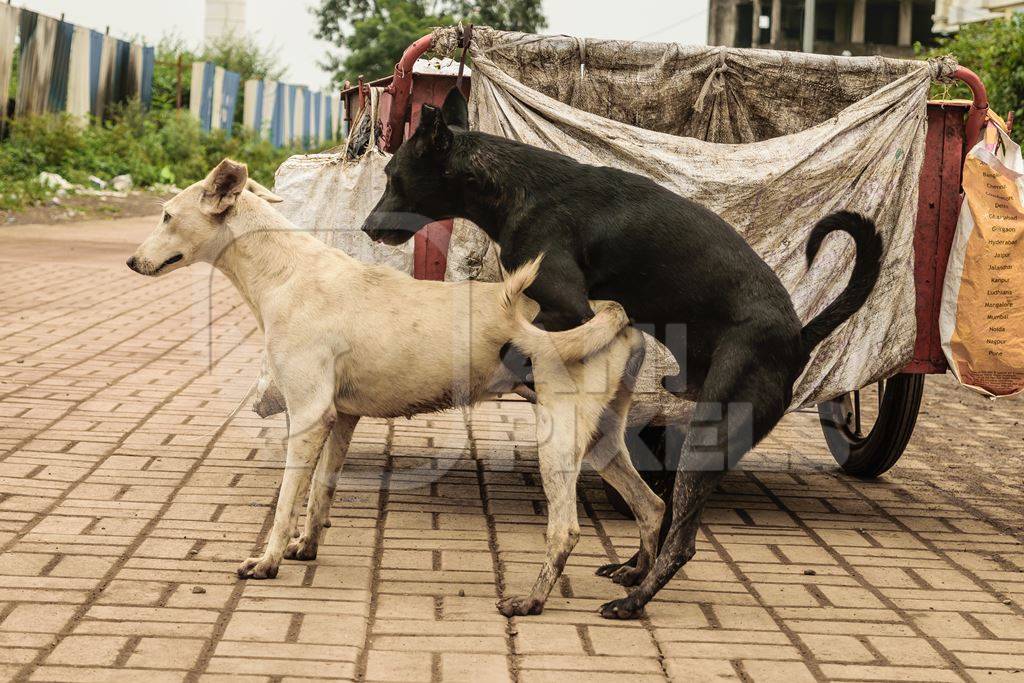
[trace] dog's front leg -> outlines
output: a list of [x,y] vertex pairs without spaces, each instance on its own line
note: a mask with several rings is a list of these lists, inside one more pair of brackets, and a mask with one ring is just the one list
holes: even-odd
[[[329,401],[311,401],[290,415],[286,463],[272,528],[263,556],[247,558],[237,570],[239,578],[263,579],[275,578],[296,521],[299,509],[300,494],[306,487],[313,467],[336,420],[334,409]],[[289,407],[300,401],[288,400]]]
[[359,416],[339,415],[331,431],[318,462],[311,482],[305,527],[301,536],[290,542],[285,551],[285,558],[299,560],[311,560],[316,558],[322,531],[327,522],[337,483],[354,430],[359,420]]
[[540,614],[555,582],[561,574],[569,555],[578,541],[580,533],[577,515],[576,488],[582,457],[582,448],[574,437],[574,417],[572,409],[549,413],[543,406],[538,405],[538,453],[543,486],[548,503],[547,550],[544,564],[529,596],[514,596],[498,601],[498,609],[505,617]]

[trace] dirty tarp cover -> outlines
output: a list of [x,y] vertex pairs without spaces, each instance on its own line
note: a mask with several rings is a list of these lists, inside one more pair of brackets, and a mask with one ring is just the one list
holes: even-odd
[[[926,104],[931,79],[947,77],[957,65],[951,58],[929,62],[868,57],[850,58],[788,52],[530,35],[475,27],[470,51],[473,61],[470,127],[564,153],[582,162],[612,166],[644,175],[677,193],[712,208],[736,228],[775,271],[790,292],[800,318],[806,322],[839,296],[852,270],[853,242],[844,235],[830,236],[811,269],[805,268],[804,249],[813,224],[829,212],[845,208],[862,212],[876,220],[887,246],[881,279],[864,308],[816,349],[805,373],[795,387],[793,407],[814,403],[865,386],[900,369],[911,359],[916,332],[913,239],[927,119]],[[457,224],[455,239],[467,242],[448,268],[451,279],[488,276],[486,241],[474,236],[475,226]],[[435,49],[443,54],[456,52],[455,28],[435,30]],[[652,391],[654,372],[645,367],[639,389]],[[660,370],[673,365],[661,353],[648,358]]]

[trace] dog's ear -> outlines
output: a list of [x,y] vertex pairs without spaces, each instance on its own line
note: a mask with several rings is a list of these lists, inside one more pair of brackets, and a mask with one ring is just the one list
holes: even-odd
[[442,114],[447,125],[463,129],[468,131],[468,108],[466,100],[459,88],[453,87],[447,96],[442,107]]
[[269,190],[264,186],[260,184],[251,178],[249,178],[246,184],[246,189],[252,192],[259,197],[270,203],[278,203],[283,202],[283,199]]
[[238,196],[245,188],[248,181],[247,166],[225,158],[211,171],[202,184],[203,194],[200,203],[200,210],[209,215],[219,215],[223,213],[234,204]]
[[441,157],[446,156],[451,149],[453,134],[447,125],[443,114],[441,110],[431,105],[424,104],[421,109],[420,120],[416,133],[416,150],[422,155],[429,153]]

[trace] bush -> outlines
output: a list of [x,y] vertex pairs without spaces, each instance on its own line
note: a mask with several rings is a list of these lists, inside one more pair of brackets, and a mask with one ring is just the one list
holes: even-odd
[[[977,73],[985,85],[992,109],[1002,117],[1013,110],[1016,122],[1012,135],[1016,142],[1024,143],[1024,14],[1015,14],[1008,18],[964,25],[957,34],[949,38],[940,39],[938,47],[923,53],[926,58],[949,54],[955,55],[961,64]],[[971,98],[970,91],[964,86],[960,85],[954,88],[937,86],[933,93],[937,96]]]
[[146,187],[161,183],[171,183],[184,187],[202,178],[225,156],[249,164],[250,174],[259,182],[272,187],[275,170],[287,157],[304,151],[296,148],[278,148],[236,126],[235,136],[227,137],[223,131],[203,132],[187,111],[153,111],[144,115],[137,102],[125,107],[111,120],[101,125],[83,126],[66,114],[53,114],[16,119],[11,122],[9,138],[0,144],[0,209],[17,209],[33,202],[48,199],[53,193],[38,185],[37,178],[42,171],[58,173],[72,183],[87,184],[90,174],[108,180],[116,175],[131,174],[136,186]]

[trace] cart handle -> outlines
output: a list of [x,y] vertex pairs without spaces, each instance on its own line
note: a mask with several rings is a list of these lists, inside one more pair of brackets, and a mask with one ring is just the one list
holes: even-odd
[[989,106],[986,89],[980,78],[972,71],[964,67],[959,67],[952,73],[952,77],[961,81],[973,92],[973,102],[967,119],[966,128],[967,148],[970,149],[980,139],[987,117]]
[[400,60],[395,66],[393,78],[386,90],[392,97],[387,121],[382,132],[382,150],[389,152],[395,152],[402,141],[402,134],[412,88],[413,72],[413,66],[417,59],[431,48],[433,34],[428,34],[413,42],[404,52]]

